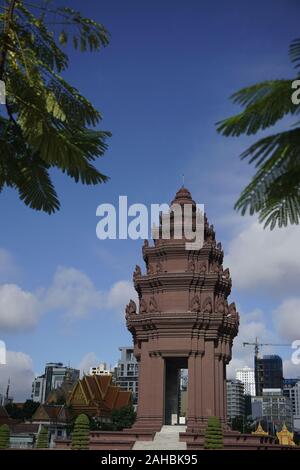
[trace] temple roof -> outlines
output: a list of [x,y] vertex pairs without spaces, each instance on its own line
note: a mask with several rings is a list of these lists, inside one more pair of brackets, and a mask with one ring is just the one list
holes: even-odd
[[33,422],[40,421],[47,421],[54,422],[58,421],[60,422],[64,422],[69,418],[67,409],[66,409],[65,405],[54,405],[41,404],[36,411],[33,416],[32,419]]
[[123,390],[118,386],[112,385],[112,375],[93,375],[91,376],[85,376],[77,382],[68,401],[68,403],[74,407],[85,406],[91,407],[95,406],[103,410],[111,411],[129,405],[131,401],[131,392]]

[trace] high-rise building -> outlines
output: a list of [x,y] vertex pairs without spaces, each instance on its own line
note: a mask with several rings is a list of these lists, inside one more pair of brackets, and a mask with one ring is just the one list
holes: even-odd
[[44,374],[36,378],[35,379],[32,385],[32,399],[37,402],[44,403],[48,396],[51,391],[60,387],[66,378],[68,378],[68,381],[74,383],[79,379],[80,373],[78,369],[71,368],[62,364],[64,363],[46,363],[45,370]]
[[79,379],[80,375],[80,370],[76,369],[65,366],[61,363],[47,363],[45,369],[45,381],[46,379],[45,388],[45,398],[46,400],[50,391],[54,389],[59,388],[68,374],[68,380],[74,383]]
[[245,403],[244,388],[244,384],[239,380],[227,380],[227,417],[230,422],[235,418],[245,415]]
[[31,397],[33,401],[41,403],[45,403],[45,385],[46,381],[45,378],[45,374],[42,375],[35,378],[32,384],[32,393]]
[[110,369],[108,368],[106,363],[100,363],[99,365],[95,367],[91,367],[90,370],[89,374],[92,375],[112,375],[112,373]]
[[264,358],[255,357],[255,374],[256,396],[262,396],[263,392],[263,389],[283,389],[283,376],[282,359],[277,355],[266,355],[262,357]]
[[262,396],[252,397],[252,416],[259,421],[264,422],[264,429],[266,429],[273,434],[277,431],[281,430],[285,423],[289,430],[293,430],[293,418],[292,405],[290,399],[283,395],[282,389],[264,389]]
[[241,381],[244,385],[244,394],[247,395],[255,396],[255,380],[254,369],[247,366],[244,367],[236,369],[236,380],[237,380]]
[[296,379],[284,379],[283,394],[286,397],[290,400],[292,408],[294,427],[295,430],[300,431],[300,378]]
[[121,352],[121,357],[118,361],[115,376],[116,381],[116,385],[120,386],[124,390],[132,391],[133,404],[137,404],[138,390],[138,364],[136,359],[134,355],[134,351],[133,347],[120,347],[119,349]]

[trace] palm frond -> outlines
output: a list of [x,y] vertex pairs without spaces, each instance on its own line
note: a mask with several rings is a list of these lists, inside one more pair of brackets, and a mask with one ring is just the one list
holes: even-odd
[[290,58],[293,64],[294,63],[295,64],[295,68],[299,68],[300,66],[300,38],[297,38],[290,44],[289,51]]
[[217,131],[226,136],[238,136],[242,134],[250,135],[255,133],[259,130],[265,129],[273,125],[283,117],[288,114],[298,114],[300,111],[300,107],[293,104],[291,100],[292,88],[292,80],[275,80],[260,83],[243,89],[231,96],[233,101],[246,107],[241,113],[221,121],[217,122]]
[[250,163],[254,162],[259,169],[248,186],[243,191],[235,206],[236,209],[241,211],[243,216],[248,210],[251,216],[255,213],[259,213],[259,221],[265,221],[265,226],[270,225],[271,230],[278,224],[279,227],[289,224],[298,224],[299,220],[300,172],[300,127],[292,130],[277,134],[261,139],[246,150],[241,158],[249,158]]

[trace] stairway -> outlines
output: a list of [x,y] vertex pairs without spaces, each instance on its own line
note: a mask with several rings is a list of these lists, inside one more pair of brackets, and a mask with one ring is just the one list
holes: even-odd
[[179,442],[179,433],[186,431],[186,426],[178,425],[164,425],[160,431],[156,433],[153,441],[136,441],[134,445],[132,450],[186,450],[187,448],[185,442]]

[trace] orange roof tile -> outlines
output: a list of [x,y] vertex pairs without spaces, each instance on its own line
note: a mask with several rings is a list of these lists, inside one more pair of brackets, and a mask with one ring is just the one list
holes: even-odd
[[129,391],[119,391],[116,402],[115,403],[115,408],[118,409],[123,408],[121,407],[127,406],[129,405],[131,401],[131,397],[132,393]]
[[104,395],[106,395],[107,392],[109,387],[111,384],[112,380],[112,376],[110,375],[105,375],[101,376],[94,376],[98,386],[100,387]]

